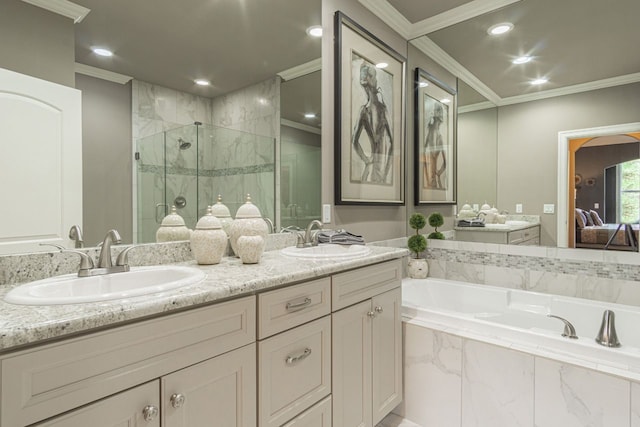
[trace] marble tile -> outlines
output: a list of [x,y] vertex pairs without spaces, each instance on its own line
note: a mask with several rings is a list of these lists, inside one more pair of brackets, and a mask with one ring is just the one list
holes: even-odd
[[461,421],[462,351],[462,338],[410,324],[403,323],[404,341],[404,401],[397,412],[421,426],[460,426]]
[[176,117],[175,122],[183,124],[193,124],[196,120],[197,103],[196,96],[188,93],[176,91]]
[[204,124],[208,125],[212,124],[212,100],[209,98],[197,96],[196,99],[196,103],[195,120],[199,121]]
[[541,358],[536,358],[535,371],[535,396],[536,406],[535,413],[536,427],[582,427],[586,426],[601,427],[629,427],[630,401],[630,385],[629,381],[621,379],[586,369]]
[[500,267],[486,265],[484,271],[484,283],[488,285],[503,287],[514,289],[526,289],[527,283],[527,277],[528,275],[526,270]]
[[[618,302],[621,298],[621,281],[583,275],[578,275],[579,291],[579,296],[589,299],[608,302]],[[632,296],[633,292],[629,292],[629,296]]]
[[429,267],[428,277],[443,279],[447,278],[446,277],[446,268],[447,262],[445,261],[436,260],[432,259],[428,259],[428,263]]
[[532,427],[534,420],[534,360],[533,356],[487,344],[469,340],[465,340],[463,344],[462,408],[462,427],[520,427],[525,426]]
[[454,262],[447,262],[445,271],[446,279],[466,282],[471,283],[484,283],[484,266],[480,265]]
[[532,270],[529,273],[529,278],[526,290],[545,293],[549,293],[557,295],[571,296],[575,297],[580,295],[580,288],[578,282],[578,275],[563,274],[544,271]]
[[385,417],[381,422],[376,425],[376,427],[426,427],[415,423],[407,419],[398,416],[392,413]]
[[631,410],[631,418],[630,427],[640,427],[640,384],[635,382],[631,382],[631,404],[630,402]]

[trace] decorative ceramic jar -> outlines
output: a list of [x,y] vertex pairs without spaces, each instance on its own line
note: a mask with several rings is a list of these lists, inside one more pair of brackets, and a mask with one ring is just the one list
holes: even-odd
[[265,246],[265,241],[263,237],[258,235],[252,236],[240,236],[237,241],[237,253],[243,264],[254,264],[259,262]]
[[227,245],[227,234],[223,231],[220,221],[213,215],[211,206],[208,206],[206,214],[198,222],[195,229],[191,234],[190,243],[192,252],[197,263],[205,265],[218,264],[221,260]]
[[407,273],[410,278],[419,279],[423,279],[427,277],[429,268],[428,267],[428,261],[423,258],[408,258],[408,268]]
[[476,214],[473,210],[470,205],[465,203],[461,208],[459,212],[458,213],[458,218],[461,219],[469,219],[473,218],[477,215]]
[[268,228],[267,224],[262,217],[260,211],[251,201],[250,195],[247,195],[246,203],[240,206],[232,223],[231,223],[229,235],[231,246],[235,254],[238,255],[237,241],[240,236],[261,236],[266,242],[266,237],[268,233]]
[[483,214],[484,219],[486,223],[490,224],[495,222],[496,216],[498,212],[494,207],[492,210],[491,206],[486,203],[481,206],[479,213],[479,214]]
[[232,224],[233,219],[227,206],[222,203],[222,196],[218,194],[217,203],[212,206],[211,205],[212,213],[220,222],[223,230],[229,237],[231,222]]
[[165,217],[156,233],[156,241],[161,242],[178,241],[189,240],[191,235],[191,230],[186,227],[184,220],[177,212],[176,207],[172,205],[171,213]]

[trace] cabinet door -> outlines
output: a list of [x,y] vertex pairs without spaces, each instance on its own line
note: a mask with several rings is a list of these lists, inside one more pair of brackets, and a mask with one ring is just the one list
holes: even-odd
[[162,413],[163,427],[188,427],[218,425],[228,427],[254,427],[256,423],[256,344],[251,344],[161,378],[163,411]]
[[375,317],[372,323],[372,381],[373,415],[373,426],[378,423],[402,401],[402,336],[401,313],[401,289],[397,288],[379,295],[372,299],[373,310]]
[[[104,399],[43,423],[36,424],[37,427],[85,427],[89,426],[96,427],[159,427],[160,423],[158,394],[159,388],[159,383],[157,380]],[[145,408],[151,420],[145,421],[144,414]],[[155,415],[150,414],[155,411]]]
[[371,394],[371,372],[372,367],[371,340],[373,318],[367,314],[371,312],[371,299],[334,313],[332,317],[332,337],[333,371],[332,376],[333,416],[333,427],[372,427]]

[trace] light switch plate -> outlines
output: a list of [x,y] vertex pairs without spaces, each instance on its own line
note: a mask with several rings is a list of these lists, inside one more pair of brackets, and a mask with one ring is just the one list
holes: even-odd
[[523,205],[521,203],[517,203],[519,204],[516,204],[515,208],[515,212],[518,213],[522,213],[523,211]]
[[594,209],[599,209],[599,203],[594,203]]
[[543,207],[543,213],[548,214],[553,214],[555,210],[555,205],[553,204],[544,204]]
[[326,224],[327,223],[331,223],[331,205],[329,204],[323,204],[322,217],[322,222]]
[[473,204],[473,207],[472,207],[474,211],[479,211],[479,204]]

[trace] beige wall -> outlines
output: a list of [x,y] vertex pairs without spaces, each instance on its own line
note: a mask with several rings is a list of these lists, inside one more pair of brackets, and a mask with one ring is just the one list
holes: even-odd
[[132,162],[131,83],[124,85],[78,74],[76,78],[76,88],[82,91],[83,188],[83,229],[86,246],[93,246],[102,240],[107,230],[115,228],[120,232],[124,242],[132,243]]
[[75,62],[74,39],[74,22],[70,19],[53,13],[19,0],[1,0],[0,5],[0,67],[64,85],[74,87],[74,66]]
[[[366,241],[370,241],[400,237],[406,235],[406,206],[335,206],[334,189],[334,63],[333,35],[334,27],[334,14],[338,9],[382,40],[402,55],[407,56],[407,44],[405,40],[364,7],[356,0],[322,0],[322,25],[325,31],[332,36],[323,37],[322,56],[322,115],[323,119],[322,128],[322,203],[334,205],[331,227],[339,227],[363,235]],[[405,200],[407,204],[411,203],[411,199],[405,196]]]
[[498,116],[498,178],[497,187],[499,208],[515,212],[515,203],[523,203],[524,214],[541,215],[541,245],[556,246],[557,220],[556,215],[543,214],[543,203],[557,204],[558,156],[558,132],[563,131],[609,125],[637,122],[640,117],[640,83],[627,85],[508,106],[499,107]]

